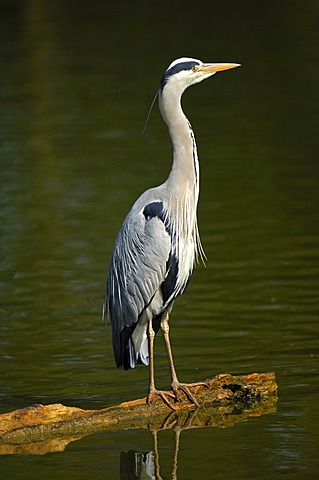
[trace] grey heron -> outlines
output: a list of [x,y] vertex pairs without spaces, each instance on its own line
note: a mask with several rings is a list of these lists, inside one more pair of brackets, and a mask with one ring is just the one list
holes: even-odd
[[[183,391],[191,402],[198,406],[198,402],[188,388],[192,385],[179,382],[175,369],[169,337],[169,317],[175,299],[184,292],[191,276],[196,259],[202,255],[202,251],[197,222],[197,207],[199,191],[199,164],[194,133],[190,123],[182,110],[181,99],[183,92],[190,86],[209,78],[217,72],[237,67],[237,63],[205,63],[196,59],[184,57],[171,62],[161,80],[158,92],[159,106],[163,118],[168,128],[173,148],[173,160],[170,173],[166,181],[159,186],[146,190],[135,202],[124,221],[115,243],[110,262],[106,287],[105,308],[111,321],[113,347],[116,365],[127,370],[135,367],[137,363],[149,364],[149,386],[148,403],[157,394],[174,410],[174,406],[168,397],[173,397],[175,402],[180,399],[179,391]],[[154,337],[161,328],[166,348],[171,376],[171,384],[174,394],[156,389],[154,377]]]

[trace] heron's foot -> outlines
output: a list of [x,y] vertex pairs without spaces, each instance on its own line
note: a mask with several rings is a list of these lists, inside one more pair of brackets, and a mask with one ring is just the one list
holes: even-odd
[[195,397],[190,390],[190,387],[203,386],[208,386],[208,383],[206,382],[183,383],[176,381],[172,383],[172,388],[175,394],[176,400],[180,402],[180,397],[179,390],[181,390],[186,396],[196,407],[200,406],[198,402]]
[[147,397],[147,403],[149,406],[151,402],[155,396],[159,396],[164,402],[168,407],[175,411],[176,409],[173,404],[169,399],[168,397],[170,397],[175,400],[176,400],[176,395],[169,391],[158,390],[156,389],[152,389]]

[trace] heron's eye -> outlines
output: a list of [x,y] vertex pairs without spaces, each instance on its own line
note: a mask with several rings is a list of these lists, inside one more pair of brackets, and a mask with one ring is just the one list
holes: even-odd
[[198,71],[199,71],[200,67],[201,66],[195,65],[192,67],[192,72],[195,73]]

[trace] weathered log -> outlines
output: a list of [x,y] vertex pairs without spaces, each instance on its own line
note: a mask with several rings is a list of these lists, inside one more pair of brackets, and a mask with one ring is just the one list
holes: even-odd
[[250,375],[240,376],[233,376],[229,374],[222,374],[208,380],[206,386],[200,385],[195,386],[190,389],[201,406],[192,417],[191,424],[187,426],[190,416],[190,412],[196,407],[183,396],[174,405],[177,411],[173,412],[160,398],[156,398],[148,405],[145,398],[126,402],[99,410],[85,410],[60,404],[44,405],[35,405],[8,413],[0,415],[0,454],[17,453],[43,454],[49,451],[62,451],[70,442],[99,431],[114,431],[141,428],[149,428],[153,429],[170,428],[175,424],[186,425],[188,428],[206,426],[229,427],[252,416],[257,416],[275,411],[277,399],[277,386],[274,373],[259,374],[255,373]]

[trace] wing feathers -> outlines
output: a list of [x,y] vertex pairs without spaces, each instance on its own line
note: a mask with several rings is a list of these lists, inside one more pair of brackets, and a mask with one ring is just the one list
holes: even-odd
[[[113,346],[117,365],[128,369],[136,363],[136,356],[132,342],[128,342],[142,313],[149,306],[164,280],[171,248],[171,239],[162,220],[157,216],[163,207],[161,202],[153,202],[150,207],[138,212],[133,208],[125,220],[117,238],[110,263],[106,294],[106,304],[109,310],[112,324]],[[143,351],[141,351],[142,359],[146,361],[148,355],[143,344]],[[151,315],[161,313],[151,311]]]
[[148,364],[148,348],[146,334],[147,325],[150,315],[156,324],[157,332],[161,314],[185,288],[191,272],[192,264],[188,271],[188,261],[181,265],[179,263],[177,244],[174,230],[168,214],[161,201],[154,201],[143,204],[143,197],[140,197],[126,218],[120,231],[114,247],[110,264],[106,292],[106,306],[110,314],[112,325],[113,347],[117,366],[122,366],[126,369],[134,367],[138,360]]

